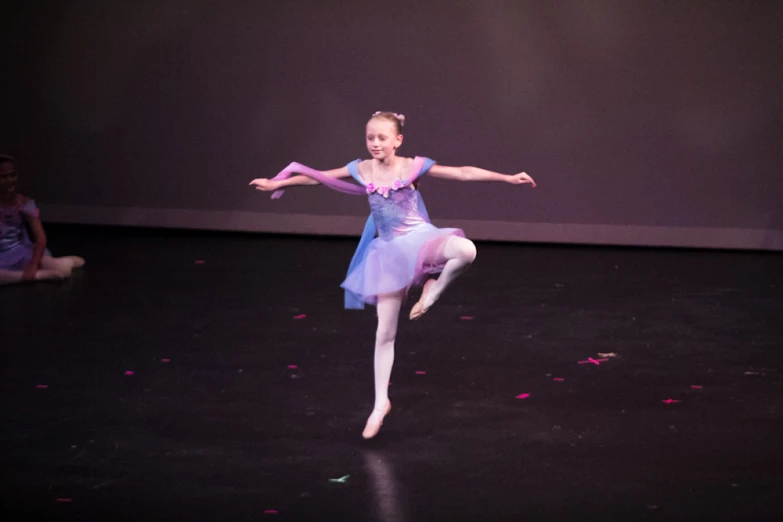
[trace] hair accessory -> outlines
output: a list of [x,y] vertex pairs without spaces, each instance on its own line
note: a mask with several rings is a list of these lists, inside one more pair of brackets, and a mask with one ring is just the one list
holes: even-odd
[[[395,118],[403,120],[406,117],[402,114],[392,113],[392,114]],[[376,115],[382,114],[382,111],[375,111],[377,112],[373,113],[373,116],[378,116]]]
[[[405,118],[406,117],[402,114],[392,113],[386,113],[387,115],[390,114],[397,120],[398,120],[400,127],[404,126]],[[383,111],[375,111],[377,112],[373,113],[373,117],[378,115],[383,114]]]

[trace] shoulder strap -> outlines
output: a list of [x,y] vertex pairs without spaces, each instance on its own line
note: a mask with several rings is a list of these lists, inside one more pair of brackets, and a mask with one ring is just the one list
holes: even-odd
[[366,184],[358,170],[358,165],[362,160],[358,159],[347,164],[347,167],[352,177],[363,186],[366,186]]
[[414,160],[413,164],[411,168],[411,176],[406,182],[406,184],[412,183],[427,172],[436,162],[429,158],[416,156]]
[[27,201],[21,200],[24,201],[22,208],[22,213],[30,217],[39,217],[40,213],[38,208],[34,200],[28,199]]

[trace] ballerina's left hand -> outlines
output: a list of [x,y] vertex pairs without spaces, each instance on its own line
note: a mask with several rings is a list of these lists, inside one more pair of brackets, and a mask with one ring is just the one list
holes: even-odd
[[512,184],[524,184],[528,183],[532,185],[532,187],[536,187],[536,184],[532,177],[525,173],[526,172],[522,172],[515,175],[510,176],[508,181]]

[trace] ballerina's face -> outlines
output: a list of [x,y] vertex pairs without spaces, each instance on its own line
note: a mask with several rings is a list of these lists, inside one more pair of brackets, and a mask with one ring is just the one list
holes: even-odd
[[15,192],[18,178],[13,162],[2,161],[4,162],[0,162],[0,194],[11,194]]
[[366,141],[367,149],[370,153],[373,159],[383,160],[394,155],[396,150],[402,143],[403,137],[397,133],[395,124],[385,119],[377,118],[371,118],[368,122],[366,128]]

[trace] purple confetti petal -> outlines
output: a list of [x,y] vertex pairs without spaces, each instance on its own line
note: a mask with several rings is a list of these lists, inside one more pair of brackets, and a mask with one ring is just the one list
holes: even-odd
[[563,382],[564,380],[564,378],[557,378],[557,377],[552,380],[559,382]]
[[196,260],[194,263],[194,264],[201,265],[205,264],[205,260]]
[[675,400],[670,398],[662,401],[662,402],[666,404],[672,404],[682,402],[679,400]]
[[529,397],[531,395],[528,393],[523,393],[518,395],[514,398],[521,399],[525,399]]
[[473,319],[475,317],[473,316],[460,316],[460,319],[468,321]]
[[303,314],[295,316],[294,315],[293,319],[298,320],[300,320],[306,318],[307,316],[306,314]]
[[278,514],[278,511],[276,510],[269,509],[264,511],[264,514],[271,515],[269,514],[274,515]]
[[163,358],[162,360],[161,358],[161,363],[169,363],[170,361],[170,359],[168,358]]
[[414,372],[418,375],[426,375],[426,371],[416,371]]
[[292,364],[290,364],[286,367],[289,369],[297,369],[298,367],[299,366]]
[[704,387],[700,385],[691,385],[691,388],[694,389],[701,389]]
[[48,385],[40,384],[35,386],[37,387],[35,388],[40,389],[47,389],[48,387]]
[[135,372],[130,370],[128,370],[124,372],[126,376],[130,376],[134,375]]

